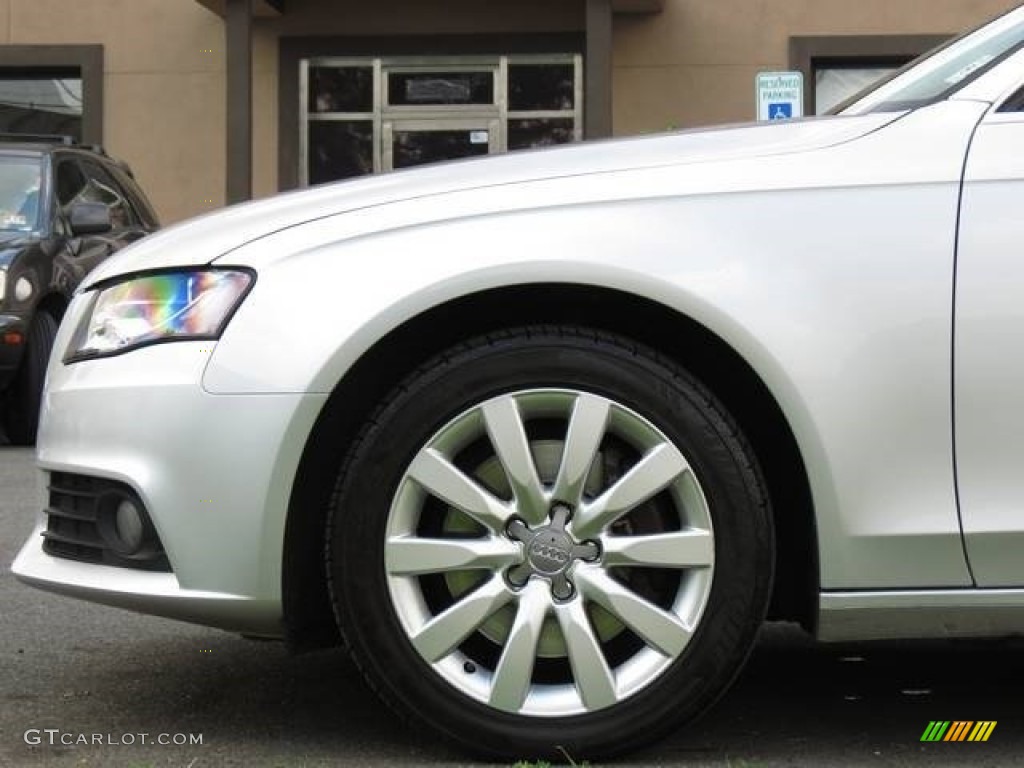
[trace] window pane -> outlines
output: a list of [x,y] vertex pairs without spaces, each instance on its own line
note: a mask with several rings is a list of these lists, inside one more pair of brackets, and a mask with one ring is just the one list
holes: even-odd
[[575,67],[571,64],[513,65],[509,67],[509,108],[516,111],[535,110],[570,110],[574,108],[575,83],[574,76]]
[[0,161],[0,230],[30,231],[38,226],[39,192],[41,178],[40,161],[32,158],[2,157]]
[[876,68],[841,68],[817,69],[815,73],[815,114],[824,114],[836,105],[894,71],[895,67],[880,67]]
[[514,150],[568,143],[574,141],[574,121],[570,118],[546,118],[542,119],[508,119],[508,150]]
[[309,81],[308,104],[310,113],[339,112],[373,112],[373,69],[369,67],[332,67],[310,66],[309,71]]
[[110,211],[113,229],[123,229],[137,224],[136,218],[117,183],[101,166],[87,160],[84,164],[84,169],[89,178],[86,191],[78,197],[86,201],[101,202],[107,205]]
[[388,78],[388,96],[390,105],[429,105],[494,104],[494,78],[491,71],[475,72],[389,73]]
[[67,135],[81,141],[82,107],[82,82],[80,78],[43,77],[35,76],[1,76],[0,81],[0,132]]
[[307,162],[309,184],[316,184],[368,174],[373,172],[373,122],[368,121],[310,121],[309,128]]
[[86,184],[85,176],[75,161],[69,159],[61,162],[58,167],[56,176],[57,180],[56,184],[57,198],[61,207],[65,207],[79,194]]
[[485,155],[489,152],[489,139],[488,132],[483,130],[436,130],[404,131],[394,131],[393,148],[393,168],[401,168],[458,158]]
[[877,88],[861,96],[852,104],[846,106],[842,112],[849,114],[863,114],[867,112],[890,112],[918,108],[944,99],[993,67],[1024,44],[1024,19],[1017,13],[1007,13],[998,20],[986,24],[957,38],[948,44],[935,49]]

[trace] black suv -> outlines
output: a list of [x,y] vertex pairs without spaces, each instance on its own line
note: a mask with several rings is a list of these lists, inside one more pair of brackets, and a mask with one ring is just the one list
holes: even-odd
[[45,371],[57,328],[74,290],[88,272],[115,251],[158,228],[155,212],[126,165],[109,157],[98,147],[80,146],[62,137],[0,136],[0,418],[9,440],[16,444],[33,444],[38,424]]

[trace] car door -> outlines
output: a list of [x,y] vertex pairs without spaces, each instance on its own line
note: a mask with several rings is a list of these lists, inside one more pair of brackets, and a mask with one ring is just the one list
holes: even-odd
[[1024,85],[1018,93],[989,112],[975,131],[965,167],[957,258],[954,349],[954,420],[958,487],[965,546],[976,584],[980,587],[1019,587],[1024,585],[1024,355],[1024,217],[1020,214],[1024,195]]

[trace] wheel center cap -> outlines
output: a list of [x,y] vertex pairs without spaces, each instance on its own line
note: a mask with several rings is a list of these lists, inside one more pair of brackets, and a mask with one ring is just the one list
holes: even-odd
[[567,572],[576,560],[595,560],[599,555],[598,545],[592,542],[577,543],[564,529],[571,513],[568,507],[557,503],[551,510],[552,521],[547,525],[532,531],[522,520],[517,519],[509,523],[508,536],[524,545],[525,561],[511,568],[506,574],[509,582],[515,588],[523,587],[533,575],[543,578],[551,583],[552,595],[559,601],[570,600],[576,591]]
[[549,529],[537,531],[528,548],[527,555],[527,560],[536,572],[547,575],[553,575],[565,570],[570,564],[573,558],[573,543],[567,534]]

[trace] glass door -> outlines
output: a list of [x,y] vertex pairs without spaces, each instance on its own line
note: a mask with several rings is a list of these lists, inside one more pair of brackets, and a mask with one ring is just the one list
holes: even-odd
[[497,119],[461,118],[457,119],[418,119],[386,120],[383,125],[383,143],[384,147],[382,169],[387,170],[405,168],[429,163],[484,155],[500,151],[499,134],[500,123]]
[[304,186],[441,161],[582,140],[582,56],[576,53],[474,56],[380,57],[321,57],[302,60],[300,71],[300,144],[299,183]]

